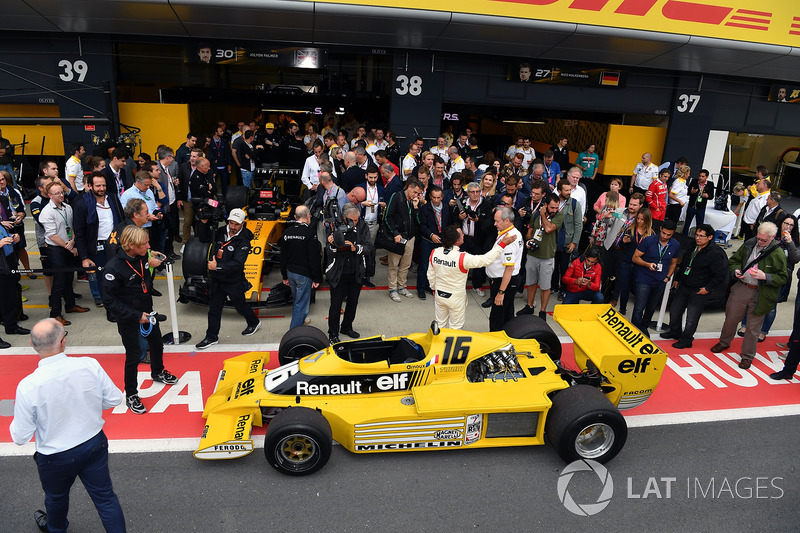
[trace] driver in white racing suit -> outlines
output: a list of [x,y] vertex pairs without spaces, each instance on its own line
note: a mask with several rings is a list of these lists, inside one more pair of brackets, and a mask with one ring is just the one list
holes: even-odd
[[488,252],[482,255],[473,255],[459,250],[459,246],[463,243],[464,239],[461,228],[453,225],[447,227],[443,230],[442,241],[443,246],[435,249],[431,254],[427,276],[431,287],[434,292],[435,320],[440,327],[448,327],[452,329],[461,329],[464,324],[467,301],[466,283],[469,270],[484,267],[492,263],[498,258],[505,247],[514,242],[515,238],[508,233]]

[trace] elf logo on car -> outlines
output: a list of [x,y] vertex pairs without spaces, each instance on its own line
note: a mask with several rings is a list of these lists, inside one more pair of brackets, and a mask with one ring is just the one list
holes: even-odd
[[407,387],[409,377],[409,373],[402,373],[398,374],[394,374],[390,376],[380,376],[376,381],[377,388],[383,391],[396,390],[405,390]]
[[236,425],[236,429],[234,435],[234,440],[243,440],[244,436],[245,429],[247,425],[247,421],[250,419],[250,415],[249,414],[245,415],[240,415],[237,421]]
[[247,380],[238,384],[236,393],[234,398],[239,398],[240,396],[244,396],[250,394],[254,392],[254,387],[255,379],[251,378]]
[[632,372],[635,373],[644,372],[651,362],[651,358],[637,358],[636,361],[630,360],[623,360],[618,366],[618,370],[623,373],[628,373]]

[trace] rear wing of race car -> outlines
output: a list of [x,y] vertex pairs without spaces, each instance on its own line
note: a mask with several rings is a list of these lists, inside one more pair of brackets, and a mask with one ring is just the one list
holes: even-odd
[[252,352],[226,360],[213,392],[206,401],[203,417],[207,419],[202,436],[194,456],[199,459],[230,459],[245,456],[252,452],[254,448],[251,433],[253,424],[261,427],[262,423],[261,411],[257,403],[249,400],[250,396],[247,391],[251,392],[258,386],[257,381],[263,379],[263,366],[268,360],[269,355],[262,352]]
[[581,370],[596,368],[610,382],[603,389],[609,399],[621,410],[634,408],[644,403],[653,392],[659,381],[667,361],[667,354],[651,341],[610,305],[586,305],[559,305],[555,307],[554,318],[573,339],[575,360]]

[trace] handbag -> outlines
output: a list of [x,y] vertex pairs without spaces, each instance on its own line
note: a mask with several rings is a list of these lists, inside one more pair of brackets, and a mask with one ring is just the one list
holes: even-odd
[[393,236],[385,223],[381,223],[380,227],[376,236],[375,244],[376,248],[383,248],[388,252],[400,255],[403,255],[405,248],[405,243],[396,243]]

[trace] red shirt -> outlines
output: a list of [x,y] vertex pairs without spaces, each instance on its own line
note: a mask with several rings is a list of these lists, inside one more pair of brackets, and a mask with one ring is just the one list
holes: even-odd
[[667,202],[667,185],[657,178],[651,184],[646,195],[646,200],[651,211],[653,220],[663,221],[665,217]]
[[[596,291],[600,290],[601,284],[601,280],[602,268],[599,262],[595,263],[590,269],[585,270],[585,262],[578,258],[572,262],[562,278],[562,280],[567,287],[567,291],[573,293],[582,292],[587,290]],[[591,282],[585,286],[576,284],[575,280],[582,277],[588,278]]]

